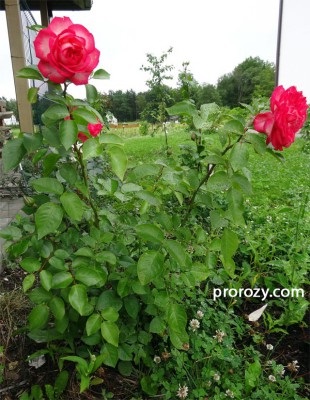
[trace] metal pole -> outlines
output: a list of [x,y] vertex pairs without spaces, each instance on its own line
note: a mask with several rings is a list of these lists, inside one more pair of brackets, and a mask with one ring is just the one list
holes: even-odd
[[276,60],[276,71],[275,82],[275,86],[278,86],[279,84],[279,80],[280,62],[281,44],[282,28],[283,10],[283,6],[284,0],[280,0],[279,7],[278,27],[277,43]]

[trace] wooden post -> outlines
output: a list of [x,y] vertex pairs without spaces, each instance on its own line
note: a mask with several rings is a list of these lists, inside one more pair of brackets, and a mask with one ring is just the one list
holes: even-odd
[[22,132],[33,133],[33,121],[31,105],[27,99],[28,87],[28,80],[16,77],[17,72],[22,68],[26,66],[24,49],[23,36],[19,0],[5,0],[5,4],[7,23],[10,48],[12,66],[14,78],[16,97],[19,114],[19,118],[20,128]]

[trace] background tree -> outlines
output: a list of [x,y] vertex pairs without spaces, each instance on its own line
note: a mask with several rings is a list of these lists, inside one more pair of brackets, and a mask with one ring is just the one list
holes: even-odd
[[216,86],[211,84],[204,84],[198,86],[196,92],[196,97],[195,101],[197,106],[200,107],[202,104],[213,103],[213,102],[219,105],[222,103],[220,95],[218,90]]
[[250,103],[254,96],[270,97],[270,96],[275,84],[275,68],[273,63],[266,62],[257,57],[254,58],[250,57],[237,66],[231,73],[223,75],[218,81],[217,88],[224,106],[234,107],[238,107],[240,103]]
[[151,78],[146,81],[146,83],[150,90],[147,95],[147,105],[142,114],[147,121],[153,123],[158,122],[163,123],[167,115],[165,110],[171,103],[171,94],[169,88],[164,82],[173,78],[169,73],[174,67],[166,64],[166,59],[173,49],[171,47],[159,57],[157,57],[149,53],[146,55],[148,64],[146,66],[142,65],[141,70],[149,73]]

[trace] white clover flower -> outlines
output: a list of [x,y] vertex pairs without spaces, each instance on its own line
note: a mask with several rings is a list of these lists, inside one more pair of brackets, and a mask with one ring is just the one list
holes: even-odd
[[226,335],[223,331],[219,330],[216,330],[216,335],[213,336],[213,338],[215,338],[220,344],[223,340],[223,339]]
[[179,384],[179,388],[177,392],[177,397],[179,397],[181,399],[185,399],[187,397],[188,393],[188,387],[185,385],[181,387]]
[[274,346],[271,344],[266,344],[267,351],[268,350],[273,350]]
[[269,375],[268,378],[269,381],[272,382],[276,382],[276,379],[274,375]]
[[227,397],[234,398],[234,394],[231,390],[227,389],[225,393],[227,394],[225,394]]
[[190,320],[189,324],[192,331],[194,332],[200,327],[200,323],[197,319],[194,319]]
[[213,379],[216,381],[219,381],[220,379],[220,374],[216,373],[213,375]]
[[202,319],[204,315],[204,313],[200,310],[199,309],[196,313],[196,315],[198,319]]
[[159,356],[154,356],[154,357],[153,361],[157,364],[159,364],[161,361],[161,357]]

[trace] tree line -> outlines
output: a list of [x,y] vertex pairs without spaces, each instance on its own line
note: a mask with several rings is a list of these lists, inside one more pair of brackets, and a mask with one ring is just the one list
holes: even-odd
[[[137,93],[133,90],[121,91],[123,90],[110,91],[106,93],[101,93],[100,102],[97,106],[99,111],[103,114],[109,111],[114,115],[119,122],[127,122],[139,120],[144,120],[152,123],[164,121],[167,117],[165,108],[185,99],[192,99],[198,108],[203,104],[214,102],[221,106],[232,108],[240,106],[241,102],[249,105],[254,97],[269,97],[275,85],[275,67],[273,63],[264,61],[257,57],[250,57],[235,67],[233,71],[220,77],[216,85],[203,83],[199,84],[195,79],[189,68],[189,62],[184,62],[178,76],[177,88],[170,87],[167,82],[173,77],[169,74],[173,67],[166,62],[169,55],[172,51],[172,48],[158,57],[147,53],[147,63],[140,68],[149,74],[151,78],[146,81],[149,90]],[[33,107],[34,124],[40,124],[40,117],[50,104],[48,99],[42,97]],[[18,113],[16,101],[12,99],[7,100],[7,109],[12,110],[18,120]]]

